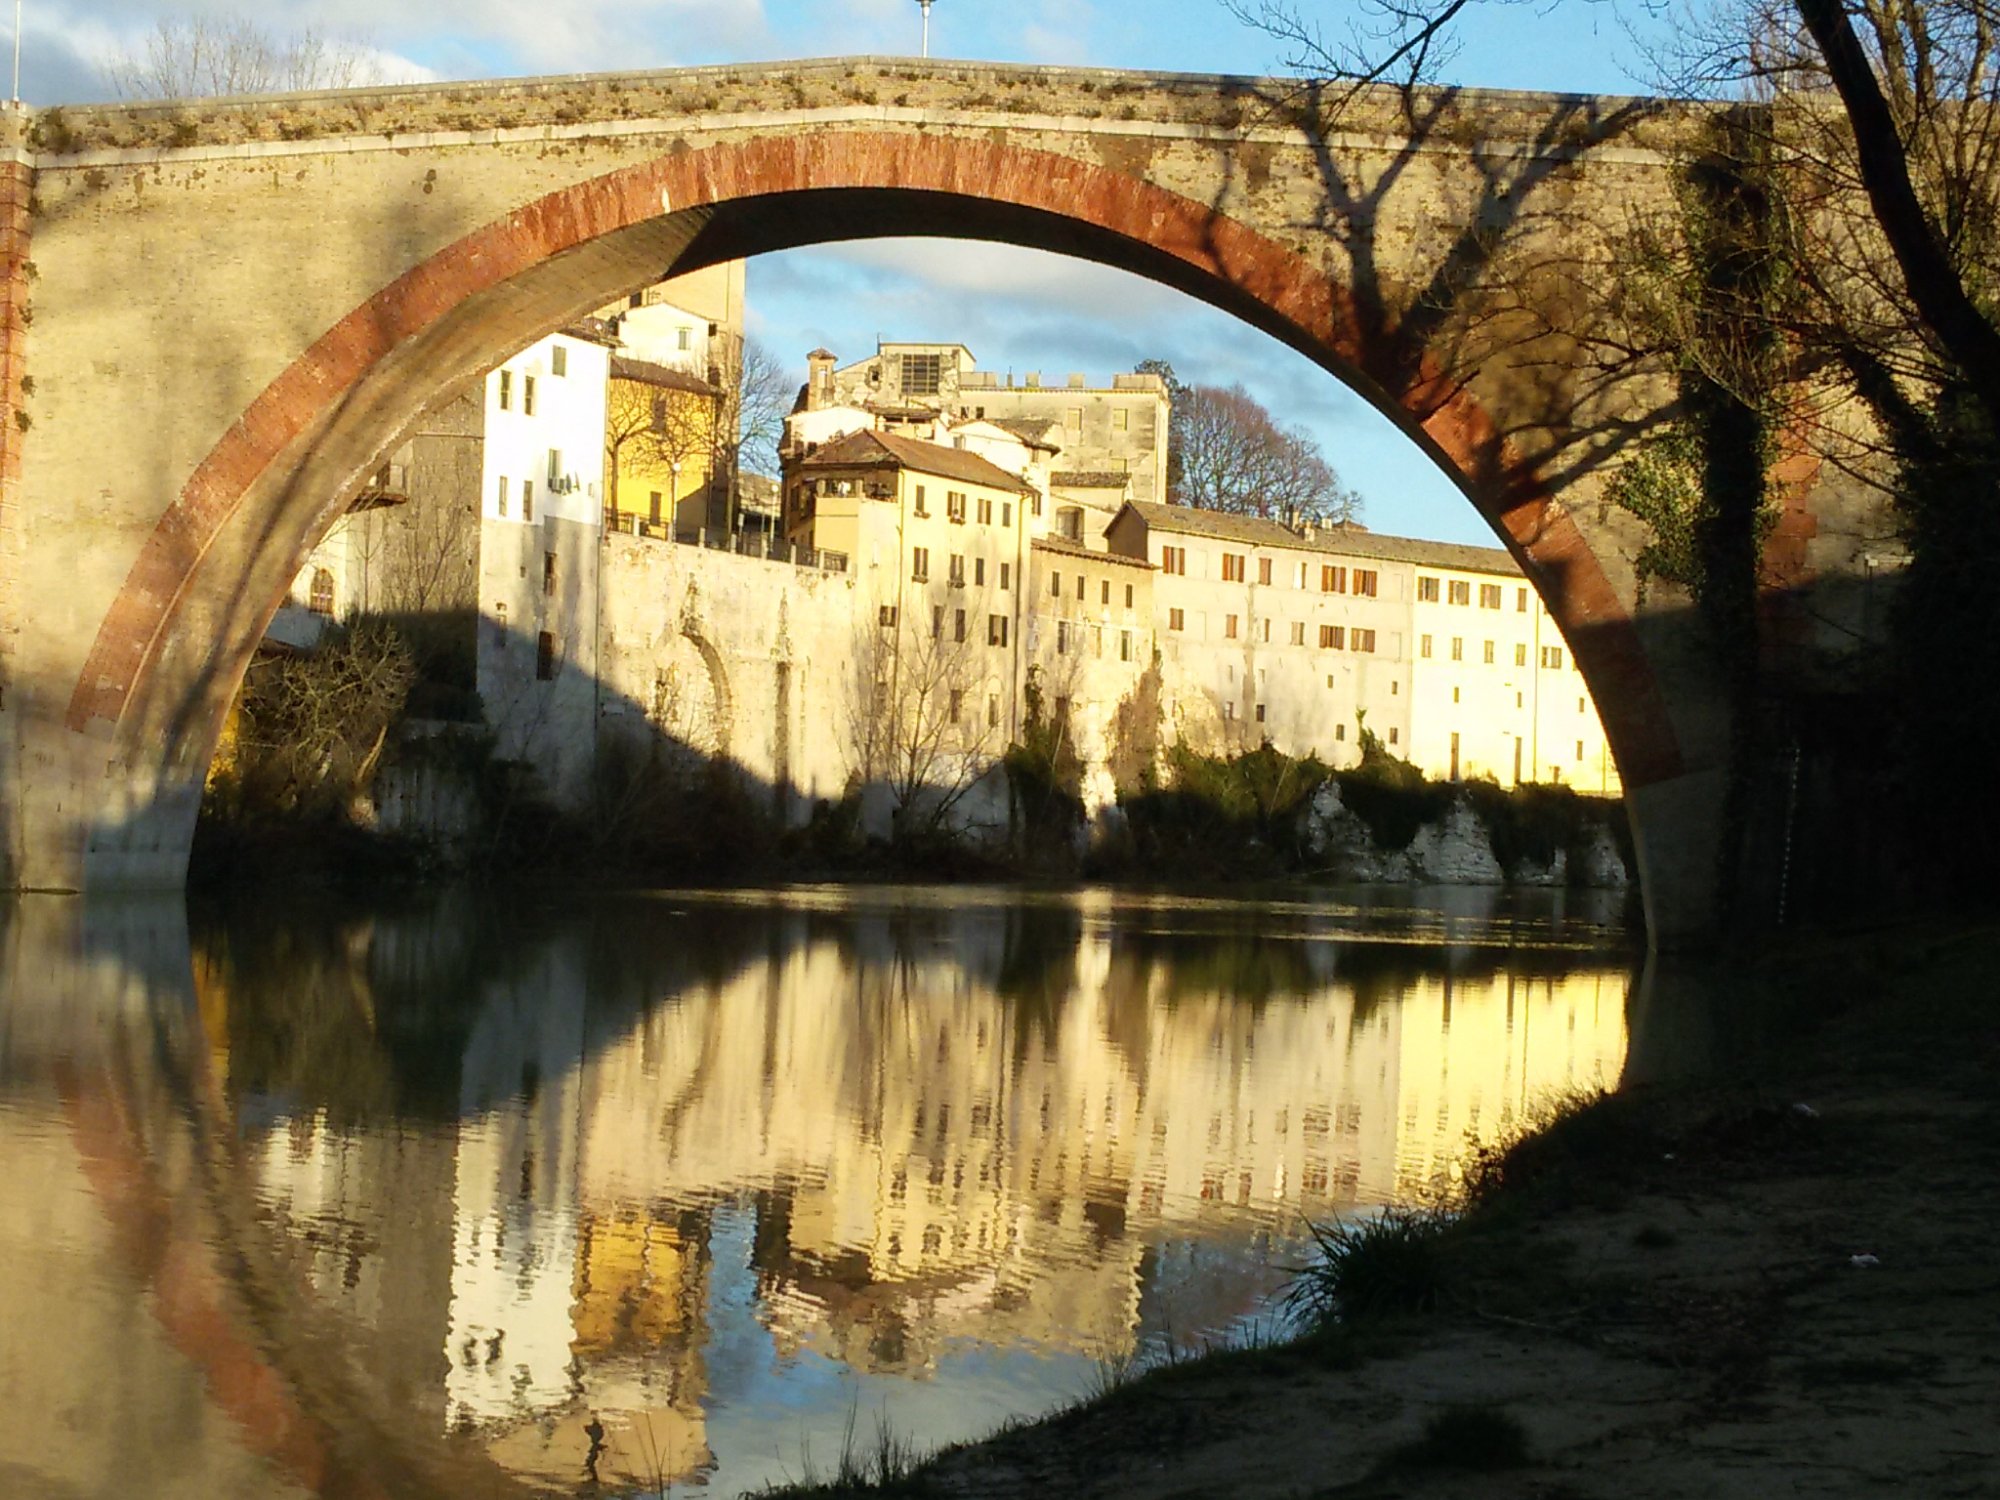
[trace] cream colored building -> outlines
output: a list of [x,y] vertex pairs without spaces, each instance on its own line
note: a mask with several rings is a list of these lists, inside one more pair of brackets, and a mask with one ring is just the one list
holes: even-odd
[[1411,759],[1433,775],[1452,778],[1491,777],[1503,783],[1564,782],[1590,793],[1617,795],[1622,786],[1598,716],[1573,654],[1539,597],[1501,550],[1406,543],[1416,574],[1412,612]]
[[1401,755],[1410,736],[1407,633],[1411,571],[1405,564],[1333,550],[1329,540],[1258,518],[1134,501],[1118,511],[1104,537],[1110,551],[1154,566],[1154,625],[1160,645],[1169,733],[1203,749],[1242,750],[1267,741],[1290,755],[1314,753],[1338,765],[1356,758],[1358,716]]
[[959,421],[990,421],[1060,449],[1058,472],[1128,475],[1132,499],[1155,500],[1165,498],[1170,402],[1164,379],[1151,373],[1116,373],[1108,385],[1092,385],[1084,374],[1071,373],[1062,385],[1043,386],[1039,374],[1029,373],[1017,384],[1013,375],[978,370],[972,351],[957,343],[880,343],[873,356],[837,368],[832,355],[818,350],[811,359],[808,403],[853,405],[888,411],[935,411]]

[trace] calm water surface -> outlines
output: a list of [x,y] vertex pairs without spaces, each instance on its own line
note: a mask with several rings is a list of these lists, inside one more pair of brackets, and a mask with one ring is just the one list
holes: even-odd
[[0,912],[0,1496],[505,1496],[674,1490],[722,1497],[834,1463],[849,1422],[942,1444],[1060,1404],[1122,1365],[1272,1320],[1286,1268],[1304,1259],[1305,1224],[1415,1191],[1546,1092],[1619,1081],[1633,968],[1613,905],[1563,893],[1344,891],[1276,901],[969,889],[791,888],[505,909],[448,899],[421,911],[314,917],[276,908],[187,919],[178,905],[26,900]]

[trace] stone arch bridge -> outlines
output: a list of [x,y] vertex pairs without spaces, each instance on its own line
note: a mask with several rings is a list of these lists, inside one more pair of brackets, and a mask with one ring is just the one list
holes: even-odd
[[[0,887],[87,890],[181,881],[203,778],[227,702],[302,557],[421,408],[460,391],[520,345],[668,273],[739,256],[856,237],[929,233],[1006,241],[1108,262],[1187,291],[1286,341],[1359,390],[1448,471],[1544,594],[1596,696],[1629,793],[1655,935],[1694,931],[1705,921],[1729,723],[1683,599],[1638,597],[1631,561],[1645,536],[1597,500],[1608,462],[1662,416],[1672,389],[1659,373],[1608,368],[1587,352],[1618,227],[1670,197],[1671,152],[1687,123],[1653,101],[1481,93],[1362,97],[1328,124],[1309,86],[1266,80],[867,59],[206,101],[0,112],[0,791]],[[1790,587],[1838,570],[1822,523],[1840,498],[1808,471],[1777,537]]]

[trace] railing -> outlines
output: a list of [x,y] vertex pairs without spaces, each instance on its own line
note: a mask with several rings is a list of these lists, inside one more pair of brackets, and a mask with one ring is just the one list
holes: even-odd
[[805,569],[844,574],[849,570],[849,558],[844,553],[798,547],[773,533],[729,531],[718,528],[681,528],[665,522],[654,522],[638,515],[607,510],[603,516],[606,533],[615,532],[635,537],[720,551],[762,560],[785,563]]

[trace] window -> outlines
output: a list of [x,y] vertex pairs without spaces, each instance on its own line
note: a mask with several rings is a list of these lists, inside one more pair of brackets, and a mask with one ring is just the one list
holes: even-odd
[[912,582],[927,582],[929,575],[929,558],[928,549],[923,547],[913,547],[912,552]]
[[1437,603],[1440,597],[1440,580],[1433,576],[1419,576],[1418,581],[1418,591],[1417,595],[1419,602]]
[[1581,714],[1586,712],[1586,699],[1580,696],[1577,701],[1577,711]]
[[1336,723],[1334,737],[1337,742],[1344,742],[1345,738],[1345,723]]
[[1236,553],[1224,553],[1223,558],[1223,582],[1241,582],[1245,580],[1245,555]]
[[567,349],[560,345],[555,345],[550,352],[550,372],[553,377],[566,377],[567,369]]
[[898,607],[894,605],[881,605],[878,612],[878,624],[885,629],[892,629],[898,625]]
[[500,476],[497,483],[497,512],[500,518],[506,518],[509,513],[509,495],[510,481],[506,476]]
[[548,465],[547,474],[552,489],[561,478],[563,471],[561,449],[548,449]]
[[335,581],[330,569],[316,568],[311,579],[309,597],[310,612],[330,617],[334,612],[335,594]]
[[901,359],[901,388],[904,395],[938,395],[941,388],[942,357],[937,354],[902,354]]
[[1291,623],[1291,644],[1295,646],[1304,646],[1306,637],[1305,633],[1306,627],[1303,621]]
[[989,618],[988,645],[1004,647],[1008,644],[1009,618],[1003,614],[991,614]]
[[947,491],[947,517],[950,522],[964,524],[967,514],[966,497],[963,492]]
[[1163,546],[1161,554],[1161,571],[1166,574],[1185,576],[1186,572],[1186,547]]
[[1495,664],[1496,656],[1496,643],[1490,639],[1483,643],[1483,663],[1489,665]]
[[987,720],[988,727],[997,727],[1000,720],[1000,706],[998,694],[989,694]]
[[523,391],[522,410],[524,415],[531,417],[535,414],[535,377],[531,375],[526,375],[523,381]]
[[1468,605],[1470,601],[1470,583],[1466,581],[1449,581],[1448,586],[1448,600],[1451,605]]
[[1071,634],[1071,626],[1068,620],[1058,620],[1056,631],[1056,650],[1058,654],[1067,654],[1070,648]]
[[1455,686],[1452,690],[1453,695],[1452,700],[1454,705],[1461,703],[1461,689]]
[[963,691],[955,688],[950,690],[948,702],[948,718],[955,723],[961,718],[963,703]]
[[1419,648],[1419,656],[1424,659],[1431,659],[1433,652],[1433,637],[1428,634],[1420,635]]
[[974,584],[983,588],[986,581],[986,558],[974,558]]
[[1266,705],[1260,703],[1255,706],[1255,720],[1260,723],[1265,722],[1266,718]]
[[1502,608],[1502,587],[1496,584],[1480,584],[1479,605],[1482,609],[1498,610]]
[[1563,665],[1563,651],[1561,647],[1555,646],[1545,646],[1541,648],[1541,664],[1545,669],[1560,670]]
[[538,634],[536,675],[538,680],[547,681],[555,677],[555,651],[554,636],[549,632],[545,631]]
[[1399,730],[1393,726],[1389,728],[1388,737],[1388,743],[1392,746],[1397,745],[1399,741]]
[[1346,570],[1344,566],[1322,565],[1320,586],[1323,593],[1342,593],[1346,591]]
[[1120,660],[1128,662],[1132,660],[1133,644],[1133,638],[1131,630],[1121,630],[1120,635]]
[[1272,581],[1272,574],[1273,564],[1272,559],[1267,557],[1258,559],[1259,564],[1258,573],[1258,581],[1260,585],[1270,585]]
[[955,610],[954,631],[954,641],[960,643],[965,642],[967,621],[966,611],[962,608]]
[[941,639],[943,632],[944,610],[943,606],[933,606],[931,637],[935,640]]
[[1011,566],[1010,562],[1002,561],[999,566],[999,588],[1004,591],[1011,589]]
[[948,583],[951,588],[963,588],[965,584],[965,557],[961,554],[950,554],[948,565]]
[[1060,598],[1062,591],[1061,576],[1059,572],[1051,572],[1051,597]]
[[1087,579],[1080,573],[1076,580],[1076,598],[1080,603],[1084,599]]
[[1238,639],[1239,631],[1239,617],[1234,614],[1228,614],[1225,620],[1225,639]]
[[913,515],[920,518],[927,518],[929,514],[927,507],[926,486],[919,484],[914,487]]
[[544,594],[550,596],[556,592],[557,556],[554,552],[545,552],[542,581]]
[[1514,652],[1514,666],[1519,667],[1525,667],[1527,663],[1527,647],[1525,643],[1517,643]]
[[1003,501],[1001,505],[1001,526],[1006,527],[1011,527],[1013,506],[1012,501]]
[[[664,432],[666,427],[667,401],[664,396],[656,395],[651,400],[651,408],[650,423],[652,431],[657,433]],[[809,452],[813,445],[808,445]]]
[[499,408],[504,411],[511,408],[512,372],[503,368],[498,373],[498,385],[497,398]]
[[1169,611],[1168,624],[1169,631],[1180,632],[1185,629],[1185,617],[1184,610],[1180,608],[1171,608]]
[[521,486],[521,518],[525,521],[532,521],[534,517],[534,484],[532,480],[524,479]]
[[649,493],[649,522],[656,526],[661,524],[663,513],[663,497],[662,492],[655,490]]
[[1580,740],[1575,743],[1575,759],[1580,763],[1584,758],[1584,742]]
[[1357,570],[1353,574],[1353,593],[1358,596],[1369,597],[1378,597],[1378,570]]
[[1113,410],[1111,414],[1111,424],[1114,431],[1124,431],[1129,430],[1129,409],[1118,408]]
[[1271,635],[1271,620],[1266,616],[1260,623],[1260,637],[1262,642],[1268,643]]
[[1124,607],[1129,610],[1134,607],[1135,594],[1134,585],[1128,583],[1124,588]]
[[991,524],[993,516],[993,503],[990,497],[982,496],[978,498],[977,511],[977,519],[982,524]]
[[682,327],[676,330],[676,347],[679,352],[690,352],[692,331],[689,327]]
[[1223,704],[1223,716],[1226,721],[1234,721],[1235,717],[1236,704],[1232,701],[1228,701]]
[[1319,632],[1320,649],[1342,649],[1345,641],[1345,627],[1334,625],[1321,625]]
[[1356,652],[1365,653],[1374,653],[1376,649],[1376,632],[1372,629],[1357,629],[1351,631],[1351,649]]
[[1517,612],[1528,612],[1528,590],[1523,586],[1517,590]]
[[1064,416],[1064,426],[1071,431],[1080,431],[1082,426],[1083,412],[1081,408],[1066,408]]

